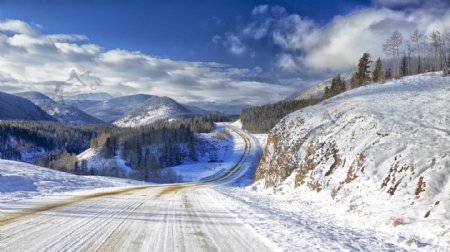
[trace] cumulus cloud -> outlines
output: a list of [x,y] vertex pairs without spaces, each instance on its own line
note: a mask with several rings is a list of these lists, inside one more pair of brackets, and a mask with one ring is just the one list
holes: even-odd
[[229,50],[229,52],[235,55],[241,55],[246,52],[247,48],[246,47],[242,42],[240,37],[232,33],[228,32],[224,35],[223,39],[221,36],[217,35],[213,36],[212,41],[217,44],[221,44],[222,45]]
[[[282,99],[292,91],[291,87],[284,85],[278,85],[257,79],[262,70],[258,68],[253,69],[237,68],[212,62],[199,62],[179,61],[152,56],[138,51],[130,51],[121,49],[107,50],[100,46],[88,41],[87,36],[74,34],[42,34],[40,30],[20,20],[0,21],[0,91],[16,91],[35,90],[51,94],[58,88],[68,90],[70,86],[70,92],[92,92],[92,90],[109,92],[115,95],[125,95],[137,93],[146,93],[163,96],[169,96],[181,102],[190,103],[205,102],[219,107],[233,101],[233,112],[238,112],[239,107],[261,104]],[[230,46],[233,53],[239,54],[245,52],[245,47],[239,44],[239,38],[227,33],[220,42]],[[70,74],[73,70],[90,78],[82,83],[72,80],[68,82]],[[102,81],[91,87],[92,81],[98,79]]]
[[[288,13],[283,7],[263,5],[256,6],[250,14],[251,20],[244,24],[239,24],[234,32],[244,46],[251,43],[260,41],[276,47],[274,54],[274,66],[287,72],[297,71],[298,73],[326,77],[331,74],[350,71],[354,68],[358,58],[365,52],[369,52],[376,57],[383,56],[382,45],[386,39],[393,31],[398,30],[403,33],[406,38],[416,29],[426,33],[436,30],[443,32],[450,32],[450,9],[442,6],[448,6],[449,2],[445,0],[373,0],[373,7],[356,10],[346,15],[334,17],[328,24],[320,25],[312,20],[294,13]],[[399,8],[403,6],[408,6],[408,8]],[[422,8],[412,8],[417,6]]]

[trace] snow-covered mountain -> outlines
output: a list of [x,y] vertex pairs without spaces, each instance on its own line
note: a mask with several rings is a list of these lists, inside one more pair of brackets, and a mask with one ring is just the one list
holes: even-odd
[[37,120],[52,121],[56,121],[55,119],[30,101],[24,98],[14,95],[8,94],[0,91],[0,120]]
[[[294,93],[285,99],[288,100],[304,100],[312,98],[316,99],[322,97],[324,92],[325,87],[330,87],[332,82],[333,77],[317,83],[311,86],[305,88],[299,91]],[[341,79],[345,81],[346,82],[346,86],[349,87],[350,85],[350,81],[353,73],[343,73],[345,74],[341,74]]]
[[41,93],[37,92],[23,92],[19,93],[14,94],[21,97],[22,97],[31,101],[38,106],[48,114],[54,118],[61,122],[70,123],[102,123],[104,122],[94,117],[89,115],[75,107],[71,105],[63,103],[59,103],[53,100],[49,97]]
[[433,73],[408,77],[383,84],[375,84],[346,92],[316,105],[302,109],[287,116],[271,130],[263,157],[256,173],[257,184],[277,194],[283,194],[301,201],[316,204],[327,211],[343,216],[359,216],[367,226],[382,226],[389,230],[394,229],[398,232],[407,232],[406,239],[414,239],[415,232],[436,242],[450,242],[448,235],[450,228],[450,78]]
[[133,127],[142,126],[150,124],[159,120],[172,119],[177,119],[189,117],[195,115],[192,111],[168,97],[152,96],[143,103],[136,107],[116,121],[115,120],[114,125],[121,127]]
[[113,98],[115,97],[105,92],[93,92],[91,93],[84,93],[68,96],[64,96],[64,100],[86,100],[101,101],[108,100]]
[[121,117],[136,107],[144,102],[149,98],[152,97],[151,95],[141,94],[134,95],[118,97],[96,103],[93,104],[93,105],[83,109],[83,111],[89,114],[106,122],[113,122]]

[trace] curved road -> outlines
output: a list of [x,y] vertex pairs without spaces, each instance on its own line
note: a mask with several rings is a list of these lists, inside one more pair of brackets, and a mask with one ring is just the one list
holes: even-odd
[[226,184],[242,175],[249,155],[256,150],[255,140],[242,131],[232,126],[227,126],[245,139],[246,145],[245,152],[237,164],[227,172],[205,179],[204,183],[146,186],[118,189],[61,199],[43,205],[33,206],[6,216],[0,216],[0,251],[270,251],[274,249],[265,239],[227,208],[225,204],[212,188],[218,184]]

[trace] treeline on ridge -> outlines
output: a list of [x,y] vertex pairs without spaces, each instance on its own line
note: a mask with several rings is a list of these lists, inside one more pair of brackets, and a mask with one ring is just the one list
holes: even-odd
[[282,118],[288,114],[305,107],[319,103],[322,99],[308,99],[306,100],[286,100],[275,103],[243,109],[241,113],[240,118],[243,128],[253,133],[266,133],[270,131]]

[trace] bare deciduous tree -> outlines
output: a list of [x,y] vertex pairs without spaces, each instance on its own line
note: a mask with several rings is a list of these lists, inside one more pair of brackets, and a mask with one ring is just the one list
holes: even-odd
[[394,60],[394,73],[395,77],[399,77],[400,75],[400,48],[403,42],[403,38],[401,33],[398,31],[396,31],[392,33],[392,34],[386,41],[383,45],[383,52],[387,54],[392,56]]
[[420,43],[421,39],[423,36],[423,34],[421,33],[416,29],[411,36],[411,41],[416,44],[417,54],[418,60],[417,73],[420,73],[422,70],[420,50]]

